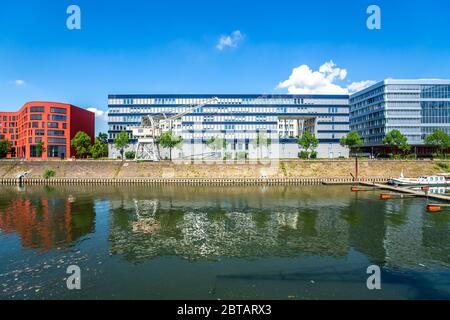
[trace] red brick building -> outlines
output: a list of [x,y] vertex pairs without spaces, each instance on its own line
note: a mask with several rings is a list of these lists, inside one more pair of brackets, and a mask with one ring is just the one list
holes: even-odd
[[[69,104],[49,102],[29,102],[22,107],[19,112],[0,112],[0,140],[9,140],[11,147],[11,151],[7,158],[42,159],[65,159],[70,158],[76,155],[76,151],[70,147],[70,140],[80,131],[86,132],[91,138],[93,143],[95,135],[95,114],[86,110]],[[41,142],[43,142],[45,150],[39,158],[36,146]]]

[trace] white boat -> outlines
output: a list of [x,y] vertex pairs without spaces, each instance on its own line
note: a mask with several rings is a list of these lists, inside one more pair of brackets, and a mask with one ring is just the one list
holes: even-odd
[[401,178],[391,179],[388,183],[392,185],[403,186],[446,186],[450,185],[450,181],[444,175],[428,176],[421,176],[417,178],[405,178],[402,171]]

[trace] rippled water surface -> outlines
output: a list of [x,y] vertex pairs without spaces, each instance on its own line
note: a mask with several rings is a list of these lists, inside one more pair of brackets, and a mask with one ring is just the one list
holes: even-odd
[[[349,298],[370,299],[450,299],[450,212],[430,214],[425,211],[426,199],[378,200],[379,192],[350,193],[349,187],[306,186],[302,187],[121,187],[0,187],[0,299],[107,299],[111,298],[140,299],[321,299]],[[382,267],[382,290],[368,291],[366,284],[370,264]],[[71,291],[66,288],[67,268],[72,264],[81,268],[81,290]]]

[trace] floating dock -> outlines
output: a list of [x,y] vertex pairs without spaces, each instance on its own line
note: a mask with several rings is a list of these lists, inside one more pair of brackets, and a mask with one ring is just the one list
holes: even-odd
[[386,185],[373,183],[361,182],[359,184],[364,186],[371,187],[375,187],[379,189],[393,192],[397,194],[412,195],[412,196],[424,198],[437,200],[446,202],[450,202],[450,197],[445,195],[437,194],[430,193],[425,190],[419,191],[401,187],[397,187]]

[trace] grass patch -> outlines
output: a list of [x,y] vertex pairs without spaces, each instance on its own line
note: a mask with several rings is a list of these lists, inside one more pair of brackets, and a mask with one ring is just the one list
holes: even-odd
[[450,168],[448,164],[447,163],[443,163],[441,162],[436,164],[437,169],[444,170],[447,172],[449,172],[450,170]]
[[54,170],[50,169],[46,169],[43,175],[44,179],[48,179],[47,180],[56,176],[56,172]]

